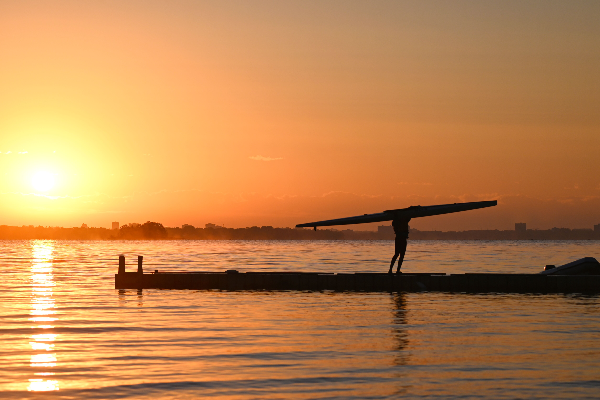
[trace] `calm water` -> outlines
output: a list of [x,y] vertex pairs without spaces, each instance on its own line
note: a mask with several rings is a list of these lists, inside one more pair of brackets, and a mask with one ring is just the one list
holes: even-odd
[[[600,297],[579,295],[479,295],[432,293],[393,294],[281,292],[240,292],[113,289],[118,253],[125,253],[132,264],[137,253],[145,256],[146,269],[173,270],[290,270],[344,272],[385,272],[393,247],[392,242],[320,242],[184,241],[144,242],[0,241],[3,272],[0,287],[0,395],[4,398],[176,398],[217,397],[230,399],[379,398],[413,397],[444,398],[598,398],[600,394]],[[411,242],[403,270],[410,272],[538,272],[546,264],[561,264],[585,256],[600,257],[600,242]]]

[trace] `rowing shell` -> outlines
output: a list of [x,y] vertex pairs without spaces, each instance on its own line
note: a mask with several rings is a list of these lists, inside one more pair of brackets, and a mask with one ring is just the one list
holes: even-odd
[[327,226],[357,224],[379,222],[394,220],[408,220],[414,218],[439,215],[465,211],[489,207],[498,205],[495,199],[494,201],[487,201],[460,203],[426,206],[413,206],[401,209],[387,210],[380,213],[368,214],[357,216],[327,220],[300,224],[296,225],[297,228],[306,227],[310,227],[315,228],[319,226]]

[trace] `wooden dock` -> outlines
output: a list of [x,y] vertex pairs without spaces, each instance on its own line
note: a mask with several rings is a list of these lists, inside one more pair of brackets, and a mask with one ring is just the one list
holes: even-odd
[[437,273],[398,274],[376,273],[336,273],[280,272],[182,272],[178,273],[164,272],[144,273],[142,267],[142,256],[138,260],[138,272],[125,272],[125,264],[124,257],[120,258],[119,273],[115,274],[115,289],[180,289],[203,290],[250,291],[345,291],[368,292],[421,292],[426,291],[484,293],[600,293],[600,275],[509,274],[479,273],[453,274]]

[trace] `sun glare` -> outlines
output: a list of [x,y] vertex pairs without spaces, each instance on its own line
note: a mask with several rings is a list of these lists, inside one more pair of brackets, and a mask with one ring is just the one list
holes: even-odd
[[52,173],[45,171],[39,171],[33,175],[32,180],[32,185],[37,191],[41,191],[43,192],[48,191],[53,188],[55,183],[54,176]]

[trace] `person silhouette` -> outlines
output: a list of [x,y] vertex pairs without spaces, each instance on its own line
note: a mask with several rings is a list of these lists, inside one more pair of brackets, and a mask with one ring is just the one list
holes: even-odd
[[404,259],[407,246],[407,241],[409,233],[409,224],[410,219],[393,219],[392,224],[395,234],[395,253],[391,261],[390,268],[388,272],[390,274],[392,273],[394,264],[399,257],[396,273],[401,273],[400,270]]

